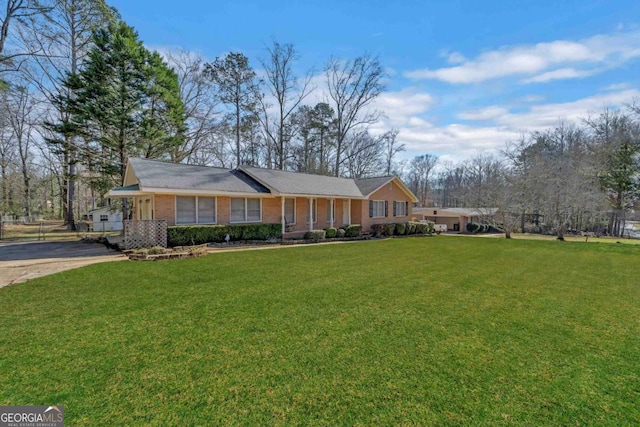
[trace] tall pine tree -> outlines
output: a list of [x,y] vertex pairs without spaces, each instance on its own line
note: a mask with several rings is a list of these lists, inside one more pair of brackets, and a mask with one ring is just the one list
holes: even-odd
[[144,47],[133,28],[122,22],[114,22],[103,28],[97,29],[93,36],[94,45],[88,54],[83,66],[77,74],[68,74],[64,82],[64,88],[58,101],[68,113],[69,121],[58,124],[60,132],[68,132],[82,137],[86,144],[79,149],[82,161],[92,173],[91,182],[95,189],[102,194],[112,187],[123,183],[127,159],[131,156],[142,156],[152,158],[163,158],[174,147],[181,144],[184,137],[184,105],[179,94],[177,76],[162,60],[159,54],[150,52]]

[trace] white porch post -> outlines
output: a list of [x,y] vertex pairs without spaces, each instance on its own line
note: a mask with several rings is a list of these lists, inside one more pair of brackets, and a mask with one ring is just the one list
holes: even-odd
[[332,198],[331,200],[330,198],[330,227],[333,228],[334,226],[334,200],[336,200]]
[[309,204],[309,231],[313,231],[313,198],[308,198]]
[[282,235],[284,236],[286,229],[285,210],[285,197],[283,196],[281,196],[281,217]]
[[350,198],[348,201],[348,216],[349,220],[347,225],[351,225],[352,220],[351,211],[351,204],[352,200]]

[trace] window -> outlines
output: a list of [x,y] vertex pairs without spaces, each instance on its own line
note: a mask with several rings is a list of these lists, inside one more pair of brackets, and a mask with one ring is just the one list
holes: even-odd
[[196,223],[196,196],[176,196],[176,224],[192,224]]
[[296,200],[293,198],[286,198],[285,201],[285,222],[288,224],[295,224],[296,220],[295,211],[295,204]]
[[212,224],[216,222],[216,201],[215,197],[183,196],[176,196],[176,224]]
[[231,198],[231,223],[248,222],[261,222],[261,199],[257,198]]
[[394,201],[394,216],[399,216],[397,217],[403,216],[407,216],[408,214],[408,202],[404,201]]
[[373,218],[379,218],[387,216],[387,209],[388,203],[385,201],[379,201],[373,200],[369,202],[369,216]]
[[198,197],[197,200],[198,212],[197,223],[216,223],[215,204],[215,198],[209,197]]
[[108,222],[109,218],[108,214],[100,214],[100,222]]
[[327,223],[331,222],[331,218],[333,218],[335,223],[336,218],[335,215],[336,209],[336,205],[335,200],[333,204],[333,209],[331,209],[332,205],[331,204],[331,200],[327,200],[327,208],[326,212]]

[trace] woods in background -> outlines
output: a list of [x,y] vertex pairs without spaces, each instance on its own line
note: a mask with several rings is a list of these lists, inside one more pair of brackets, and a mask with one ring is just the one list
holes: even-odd
[[298,72],[299,53],[293,44],[271,42],[256,69],[242,52],[231,52],[210,62],[192,52],[153,53],[146,48],[135,31],[103,0],[9,0],[0,15],[0,214],[30,217],[34,215],[63,218],[72,228],[79,216],[105,203],[103,197],[108,189],[122,184],[126,159],[131,156],[230,168],[240,164],[336,176],[360,177],[399,174],[424,206],[500,208],[503,228],[537,227],[538,231],[601,228],[614,235],[622,234],[622,223],[638,201],[640,165],[640,111],[634,104],[623,110],[606,110],[579,123],[561,123],[555,128],[529,134],[508,144],[499,157],[480,155],[459,164],[440,162],[436,155],[426,153],[404,162],[397,158],[406,148],[398,129],[379,134],[371,129],[385,114],[374,108],[376,99],[385,91],[385,71],[377,58],[366,54],[354,59],[329,58],[321,71]]

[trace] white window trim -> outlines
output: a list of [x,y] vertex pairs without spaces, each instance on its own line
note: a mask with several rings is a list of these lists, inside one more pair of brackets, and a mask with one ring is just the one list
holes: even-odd
[[[403,206],[403,210],[407,206],[406,201],[394,201],[394,204],[396,204],[396,208],[394,209],[396,212],[396,214],[398,210],[398,206]],[[398,217],[404,217],[408,216],[408,210],[407,208],[403,215],[400,215],[398,214],[394,216]]]
[[[374,204],[374,208],[372,214],[373,212],[372,218],[385,218],[384,212],[385,208],[385,200],[372,200],[372,201]],[[380,203],[382,205],[382,209],[381,216],[376,216],[375,213],[375,205],[376,203]]]
[[[337,211],[336,204],[337,206],[336,200],[334,200],[333,205],[333,221],[335,225],[336,219],[336,209]],[[331,199],[327,199],[327,212],[329,211],[331,203]],[[330,224],[331,222],[331,218],[327,216],[326,223]]]
[[[312,204],[314,208],[314,212],[313,219],[314,217],[313,224],[316,224],[318,221],[318,216],[317,207],[318,203],[316,198],[314,198]],[[308,207],[309,203],[307,199],[306,203],[305,214],[306,220],[305,224],[309,224],[308,215]]]
[[[291,223],[287,223],[287,225],[296,225],[297,221],[297,199],[294,197],[285,197],[285,205],[287,200],[293,200],[293,222]],[[286,213],[286,208],[285,210],[285,215]]]
[[[189,225],[213,225],[217,224],[218,207],[217,202],[217,196],[199,196],[178,194],[174,196],[174,222],[176,226]],[[177,197],[195,197],[195,209],[196,223],[178,223],[177,214],[178,216],[177,207]],[[199,197],[210,198],[214,198],[214,207],[215,213],[214,218],[214,222],[207,222],[199,223]]]
[[[229,197],[229,219],[230,223],[234,224],[253,223],[262,223],[263,209],[262,198],[242,197]],[[233,221],[231,217],[232,215],[232,209],[231,204],[232,199],[244,199],[244,221]],[[260,203],[260,219],[256,220],[248,221],[247,219],[248,215],[247,202],[248,199],[258,199]],[[217,209],[216,212],[217,214]]]

